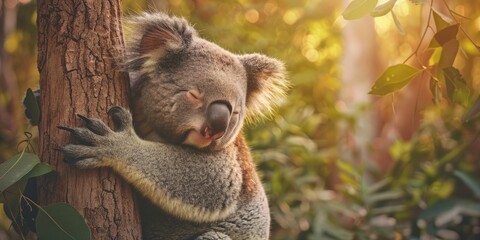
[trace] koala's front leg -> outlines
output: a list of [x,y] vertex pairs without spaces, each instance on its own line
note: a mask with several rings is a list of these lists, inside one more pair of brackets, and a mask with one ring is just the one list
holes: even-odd
[[108,112],[115,124],[115,131],[111,130],[104,122],[98,119],[92,119],[77,115],[85,121],[85,127],[75,128],[70,128],[62,126],[57,127],[71,133],[73,137],[78,143],[76,144],[69,144],[58,149],[64,153],[64,162],[74,165],[80,168],[91,168],[117,165],[125,162],[131,153],[134,144],[138,144],[140,140],[135,133],[132,126],[132,118],[129,112],[119,107],[113,107]]
[[217,152],[203,152],[185,146],[164,144],[163,143],[146,141],[137,136],[132,126],[132,118],[130,112],[120,107],[115,107],[108,111],[115,124],[115,131],[110,129],[106,124],[99,120],[79,116],[85,121],[85,127],[71,128],[60,126],[59,128],[70,132],[77,143],[64,146],[58,149],[64,153],[65,162],[83,168],[110,167],[138,189],[145,196],[160,208],[176,217],[197,222],[209,222],[224,219],[236,210],[242,183],[242,177],[234,145]]

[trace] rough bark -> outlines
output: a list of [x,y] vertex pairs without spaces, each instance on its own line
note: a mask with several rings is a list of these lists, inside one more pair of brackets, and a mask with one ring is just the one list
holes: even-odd
[[92,232],[92,239],[141,239],[141,231],[138,213],[130,186],[123,181],[109,169],[79,170],[64,164],[61,154],[53,150],[69,142],[69,133],[57,130],[56,125],[77,126],[83,124],[76,114],[100,118],[107,121],[112,125],[105,112],[114,105],[127,106],[128,82],[125,74],[120,74],[115,62],[123,51],[124,41],[121,24],[121,1],[113,0],[90,1],[84,0],[38,0],[38,44],[39,48],[38,67],[40,74],[41,100],[40,152],[41,160],[55,166],[57,172],[54,177],[42,179],[38,184],[39,202],[43,204],[58,202],[67,202],[71,204],[83,214]]

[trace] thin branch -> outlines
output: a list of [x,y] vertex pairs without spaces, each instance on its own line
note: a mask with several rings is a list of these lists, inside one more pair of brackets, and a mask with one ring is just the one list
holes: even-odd
[[[450,16],[453,18],[456,23],[459,23],[458,19],[454,16],[457,15],[458,15],[464,18],[468,18],[461,15],[452,10],[446,1],[447,0],[442,0],[444,4],[449,12]],[[473,45],[478,49],[480,48],[480,45],[476,44],[474,40],[470,36],[460,24],[460,29],[462,32]]]
[[418,52],[426,36],[428,30],[430,26],[431,16],[432,18],[433,12],[433,4],[434,0],[431,0],[430,4],[430,8],[428,17],[427,21],[427,25],[424,30],[420,40],[414,52],[405,59],[403,63],[405,63],[412,57],[418,54]]

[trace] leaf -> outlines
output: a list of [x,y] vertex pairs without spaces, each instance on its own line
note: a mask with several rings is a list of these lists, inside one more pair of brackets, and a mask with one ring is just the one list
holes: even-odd
[[404,193],[401,191],[392,190],[392,191],[383,192],[370,195],[367,199],[365,199],[368,204],[374,204],[382,201],[393,200],[401,198],[404,196]]
[[441,226],[445,225],[450,222],[454,222],[458,217],[467,216],[471,216],[476,217],[480,216],[480,206],[478,203],[471,201],[458,201],[460,202],[456,203],[454,207],[443,213],[438,216],[435,221],[436,226]]
[[441,14],[434,10],[433,11],[433,16],[437,32],[442,30],[450,26],[451,24],[446,21],[442,16]]
[[370,14],[373,17],[378,17],[383,16],[390,12],[395,5],[395,4],[397,0],[390,0],[376,7]]
[[459,44],[458,40],[454,39],[447,43],[442,46],[442,50],[439,61],[436,68],[435,73],[436,77],[441,81],[445,80],[443,72],[443,69],[448,67],[452,67],[458,52],[459,48]]
[[469,109],[463,118],[462,117],[463,122],[467,123],[476,118],[480,117],[480,97],[478,97]]
[[34,166],[34,168],[23,177],[24,179],[29,178],[41,176],[53,171],[54,170],[53,166],[50,165],[45,163],[38,163],[38,164]]
[[404,211],[408,208],[407,207],[406,205],[390,205],[392,206],[386,205],[388,206],[379,207],[371,209],[370,213],[373,215],[388,214]]
[[39,163],[39,159],[37,155],[29,153],[23,153],[18,154],[13,157],[0,165],[0,192],[2,192],[10,186],[19,180],[29,172]]
[[466,108],[470,105],[471,93],[469,88],[460,73],[459,70],[453,67],[448,67],[443,69],[446,84],[448,100],[453,103],[460,104]]
[[36,226],[37,234],[39,239],[74,240],[86,240],[90,239],[90,231],[84,219],[75,208],[65,203],[55,203],[39,209],[38,215],[36,221]]
[[437,46],[433,52],[429,60],[429,66],[433,66],[438,64],[439,63],[442,51],[442,48],[438,48]]
[[395,25],[397,29],[401,34],[405,34],[403,27],[402,27],[400,22],[396,16],[396,14],[392,11],[391,10],[391,14],[394,21]]
[[456,24],[449,26],[437,32],[434,36],[435,40],[442,46],[452,40],[453,40],[454,38],[455,40],[459,30],[459,24]]
[[37,99],[31,88],[28,88],[26,94],[25,98],[23,102],[26,108],[25,112],[28,119],[29,117],[30,122],[33,126],[37,126],[40,120],[40,109],[38,104]]
[[342,14],[342,15],[346,20],[350,20],[357,19],[363,17],[367,15],[374,9],[377,4],[378,0],[353,0],[346,8]]
[[385,95],[399,90],[409,83],[413,78],[421,72],[421,71],[405,64],[399,64],[390,67],[377,79],[369,94],[378,95]]
[[454,207],[457,203],[460,200],[456,199],[448,199],[444,200],[441,200],[435,203],[431,206],[427,208],[419,214],[418,218],[420,219],[424,219],[435,218],[440,215],[448,211]]
[[454,170],[453,174],[458,178],[467,186],[471,189],[476,197],[476,198],[480,198],[480,183],[479,181],[468,174],[462,171],[458,170]]

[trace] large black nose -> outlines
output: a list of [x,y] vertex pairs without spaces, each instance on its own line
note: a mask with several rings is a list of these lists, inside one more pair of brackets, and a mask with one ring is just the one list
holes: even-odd
[[215,102],[210,104],[207,110],[206,122],[206,126],[202,133],[205,137],[212,137],[215,139],[222,137],[228,127],[231,113],[229,106],[225,103],[221,102]]

